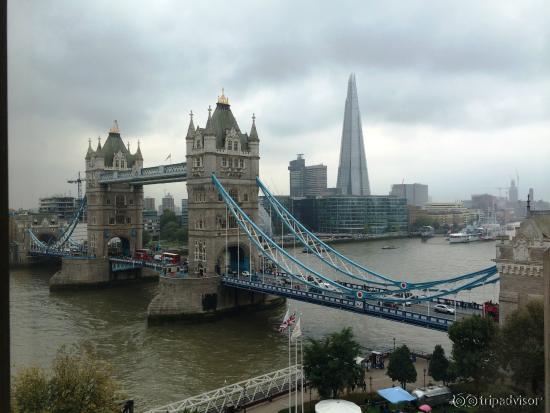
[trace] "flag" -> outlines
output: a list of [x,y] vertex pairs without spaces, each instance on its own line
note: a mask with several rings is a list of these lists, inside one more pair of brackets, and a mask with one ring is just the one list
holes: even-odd
[[288,327],[294,324],[296,316],[295,315],[295,314],[290,315],[288,308],[287,311],[279,328],[280,333],[281,332],[284,332]]
[[171,154],[170,154],[166,157],[165,161],[166,160],[170,159],[171,161]]
[[291,335],[291,339],[294,340],[295,340],[302,335],[300,321],[300,319],[298,319],[294,328]]

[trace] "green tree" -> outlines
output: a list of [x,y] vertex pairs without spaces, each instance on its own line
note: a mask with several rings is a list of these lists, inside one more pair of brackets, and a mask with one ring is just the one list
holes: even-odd
[[348,327],[337,333],[334,333],[321,340],[309,339],[309,343],[304,349],[304,367],[305,373],[312,386],[316,388],[321,398],[337,398],[339,393],[345,388],[358,384],[363,378],[363,369],[356,363],[355,359],[360,353],[360,346],[355,340],[353,334],[352,329]]
[[54,361],[51,375],[49,379],[42,368],[33,367],[24,369],[14,377],[12,390],[14,403],[12,413],[70,413],[74,412],[85,413],[113,413],[119,411],[117,392],[118,386],[111,376],[111,372],[109,367],[93,358],[87,353],[83,356],[72,355],[63,350],[58,353]]
[[537,395],[542,395],[544,384],[544,306],[542,300],[533,300],[523,307],[510,314],[502,328],[501,337],[500,353],[501,364],[503,368],[511,370],[514,383],[519,386]]
[[161,228],[161,238],[165,240],[172,241],[176,240],[177,234],[177,232],[180,228],[178,224],[176,222],[170,221],[171,222],[167,222],[163,228]]
[[415,382],[417,378],[417,374],[416,369],[411,359],[411,355],[410,351],[406,345],[402,345],[393,351],[390,355],[388,367],[386,374],[393,380],[398,381],[404,390],[407,382]]
[[447,384],[449,380],[449,370],[450,364],[448,359],[446,358],[444,349],[440,345],[436,345],[433,352],[429,362],[428,374],[436,381],[442,381]]
[[173,222],[179,225],[179,219],[172,210],[164,210],[162,216],[161,214],[160,223],[160,230],[162,231],[165,226],[169,223]]
[[143,230],[142,235],[142,244],[144,248],[151,240],[151,236],[149,232],[145,230]]
[[448,334],[451,341],[453,342],[452,353],[457,376],[465,380],[473,379],[476,386],[479,387],[484,379],[492,381],[497,376],[498,366],[497,348],[498,346],[498,327],[491,318],[474,315],[452,324]]

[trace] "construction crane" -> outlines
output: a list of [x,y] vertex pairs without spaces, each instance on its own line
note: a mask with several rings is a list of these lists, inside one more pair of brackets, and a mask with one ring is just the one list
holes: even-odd
[[78,198],[80,201],[82,198],[82,182],[85,182],[86,180],[85,178],[81,178],[80,171],[78,173],[78,178],[75,180],[68,180],[67,183],[75,183],[77,184]]

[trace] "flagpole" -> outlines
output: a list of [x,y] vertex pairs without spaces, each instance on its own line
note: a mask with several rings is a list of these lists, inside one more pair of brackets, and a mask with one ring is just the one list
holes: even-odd
[[289,372],[289,404],[288,413],[291,413],[291,385],[292,381],[291,360],[291,330],[289,325],[288,328],[288,342]]
[[296,337],[295,340],[295,353],[296,365],[295,384],[295,409],[296,413],[298,413],[298,337]]
[[303,337],[301,337],[300,342],[301,366],[301,413],[304,413],[304,378],[303,357]]

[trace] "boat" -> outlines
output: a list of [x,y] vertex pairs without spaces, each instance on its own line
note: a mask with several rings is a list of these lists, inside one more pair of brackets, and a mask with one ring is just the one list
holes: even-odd
[[449,234],[449,244],[461,244],[469,242],[472,242],[472,235],[465,232],[456,232],[453,234]]
[[397,247],[393,245],[385,245],[381,248],[384,249],[396,249]]
[[425,226],[420,229],[420,235],[423,241],[433,237],[435,232],[434,228],[430,226]]

